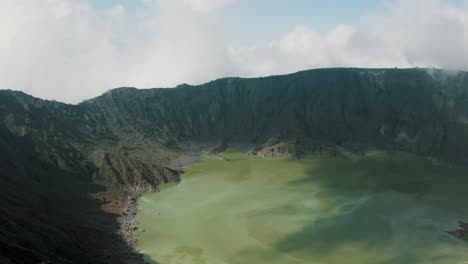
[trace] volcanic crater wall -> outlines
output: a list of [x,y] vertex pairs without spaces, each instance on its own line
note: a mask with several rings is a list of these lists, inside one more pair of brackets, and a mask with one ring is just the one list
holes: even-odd
[[288,75],[249,79],[225,78],[197,86],[181,85],[173,89],[151,89],[119,88],[76,105],[72,105],[38,99],[23,93],[7,90],[0,91],[0,220],[2,224],[0,228],[0,260],[6,263],[27,263],[27,260],[68,263],[97,260],[85,246],[94,236],[82,234],[91,233],[99,226],[86,220],[90,213],[77,214],[68,205],[78,205],[99,210],[99,206],[85,198],[103,186],[118,192],[128,190],[136,186],[143,189],[154,189],[158,183],[178,180],[180,171],[168,168],[169,160],[183,150],[183,143],[200,141],[263,144],[272,138],[304,144],[305,149],[312,142],[340,145],[359,144],[376,148],[407,151],[468,165],[468,73],[428,69],[322,69],[301,72]]

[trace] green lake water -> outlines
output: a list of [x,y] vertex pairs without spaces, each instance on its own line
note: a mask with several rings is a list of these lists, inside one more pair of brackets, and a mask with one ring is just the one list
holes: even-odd
[[345,159],[312,156],[298,161],[282,159],[264,159],[246,156],[243,152],[230,151],[224,154],[231,161],[225,162],[205,154],[201,161],[188,167],[181,183],[163,186],[160,193],[147,193],[139,199],[138,227],[137,236],[140,242],[138,249],[155,263],[168,264],[179,263],[238,264],[317,263],[411,263],[468,264],[468,243],[455,238],[445,232],[457,227],[457,220],[468,220],[468,174],[465,170],[433,165],[429,160],[407,155],[391,155],[383,154]]

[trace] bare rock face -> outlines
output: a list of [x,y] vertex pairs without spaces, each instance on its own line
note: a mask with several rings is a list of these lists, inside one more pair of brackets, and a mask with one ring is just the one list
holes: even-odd
[[209,148],[208,154],[211,155],[216,155],[222,152],[227,149],[228,145],[227,143],[223,141],[224,142],[222,142],[218,145],[210,149]]
[[211,155],[215,156],[218,160],[225,161],[229,161],[229,159],[220,154],[227,149],[228,145],[225,141],[222,141],[221,143],[213,147],[208,150],[208,154]]
[[257,155],[262,149],[270,147],[281,142],[278,136],[274,136],[270,138],[269,138],[266,142],[260,145],[254,147],[250,150],[249,150],[247,154],[250,155]]
[[266,158],[284,157],[290,159],[296,159],[300,156],[301,152],[300,152],[299,148],[295,142],[278,142],[278,138],[274,138],[269,140],[268,142],[262,145],[255,147],[247,153],[250,155],[254,155]]
[[296,159],[298,155],[297,150],[295,144],[289,142],[287,143],[279,143],[269,147],[267,147],[261,150],[257,153],[258,156],[265,157],[285,157],[291,159]]
[[218,160],[225,161],[231,161],[229,159],[219,154],[217,154],[215,155]]
[[271,138],[265,143],[261,145],[256,146],[250,150],[247,154],[252,155],[259,156],[265,158],[273,158],[278,157],[287,158],[292,160],[301,158],[304,154],[323,155],[328,155],[336,157],[345,157],[344,152],[346,152],[345,148],[339,146],[335,144],[324,142],[320,142],[312,141],[305,139],[283,140],[276,136]]
[[99,168],[96,180],[100,181],[107,185],[117,188],[124,189],[130,187],[137,187],[141,190],[156,191],[157,186],[162,183],[175,182],[179,182],[182,171],[172,169],[161,165],[145,163],[141,161],[127,157],[123,157],[116,154],[105,153]]
[[467,240],[468,242],[468,223],[467,223],[460,221],[459,222],[459,228],[454,230],[448,231],[447,232],[455,237],[463,240]]

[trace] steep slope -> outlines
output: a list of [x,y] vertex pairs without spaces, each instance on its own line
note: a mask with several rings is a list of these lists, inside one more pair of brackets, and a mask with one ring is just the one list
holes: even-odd
[[85,102],[79,105],[88,111],[106,116],[107,126],[119,132],[126,131],[129,135],[135,131],[146,137],[156,137],[165,144],[188,140],[218,140],[262,143],[275,135],[285,139],[300,138],[337,144],[363,143],[379,147],[405,150],[465,162],[468,152],[466,148],[468,121],[468,74],[464,72],[453,74],[438,70],[410,69],[405,70],[393,69],[370,70],[358,69],[325,69],[302,72],[284,76],[250,79],[228,78],[193,87],[184,84],[176,89],[159,89],[137,90],[133,88],[124,88],[113,90],[97,98]]
[[101,137],[99,133],[90,132],[86,124],[82,121],[85,116],[77,107],[54,102],[43,101],[18,92],[2,91],[0,97],[0,181],[0,263],[141,263],[142,259],[119,234],[122,228],[117,220],[121,213],[119,209],[126,203],[127,194],[134,188],[153,189],[162,181],[177,181],[180,173],[144,159],[133,161],[123,157],[132,156],[123,150],[116,138]]
[[[91,249],[115,243],[125,247],[124,241],[114,235],[119,227],[115,220],[117,214],[104,213],[101,208],[108,208],[108,203],[118,203],[134,191],[153,190],[162,182],[178,181],[181,172],[169,167],[171,159],[184,151],[190,142],[216,142],[262,144],[274,138],[279,145],[268,145],[268,151],[255,150],[264,155],[275,155],[276,149],[285,149],[290,153],[296,145],[303,151],[311,151],[329,146],[369,147],[414,152],[464,164],[468,161],[468,72],[449,73],[441,70],[410,69],[322,69],[301,72],[289,75],[250,79],[226,78],[198,86],[181,85],[173,89],[152,89],[118,88],[77,105],[71,105],[38,99],[20,92],[5,90],[0,92],[0,220],[2,224],[0,231],[1,262],[32,263],[43,261],[66,263],[108,261],[107,257],[114,254],[111,249],[102,250]],[[129,256],[116,258],[121,262],[138,259],[128,248],[122,251]],[[101,197],[100,201],[91,197]]]

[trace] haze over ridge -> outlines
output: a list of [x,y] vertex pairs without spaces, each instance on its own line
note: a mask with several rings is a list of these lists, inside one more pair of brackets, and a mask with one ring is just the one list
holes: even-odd
[[[166,87],[184,83],[198,84],[224,76],[241,76],[246,77],[279,74],[312,68],[344,66],[363,67],[436,67],[464,70],[468,69],[468,12],[466,1],[450,0],[409,1],[393,0],[380,4],[385,8],[369,8],[356,15],[355,21],[337,19],[325,28],[307,23],[307,18],[294,22],[283,33],[268,34],[268,28],[277,26],[260,24],[242,25],[249,33],[246,38],[256,35],[268,35],[267,39],[238,40],[233,34],[232,21],[228,21],[226,14],[245,4],[244,0],[144,0],[133,8],[123,1],[110,1],[107,7],[98,7],[94,0],[55,0],[38,2],[31,0],[4,0],[0,5],[0,89],[18,89],[39,97],[75,103],[98,95],[113,87],[127,86],[146,87]],[[253,12],[274,14],[273,6],[262,3]]]

